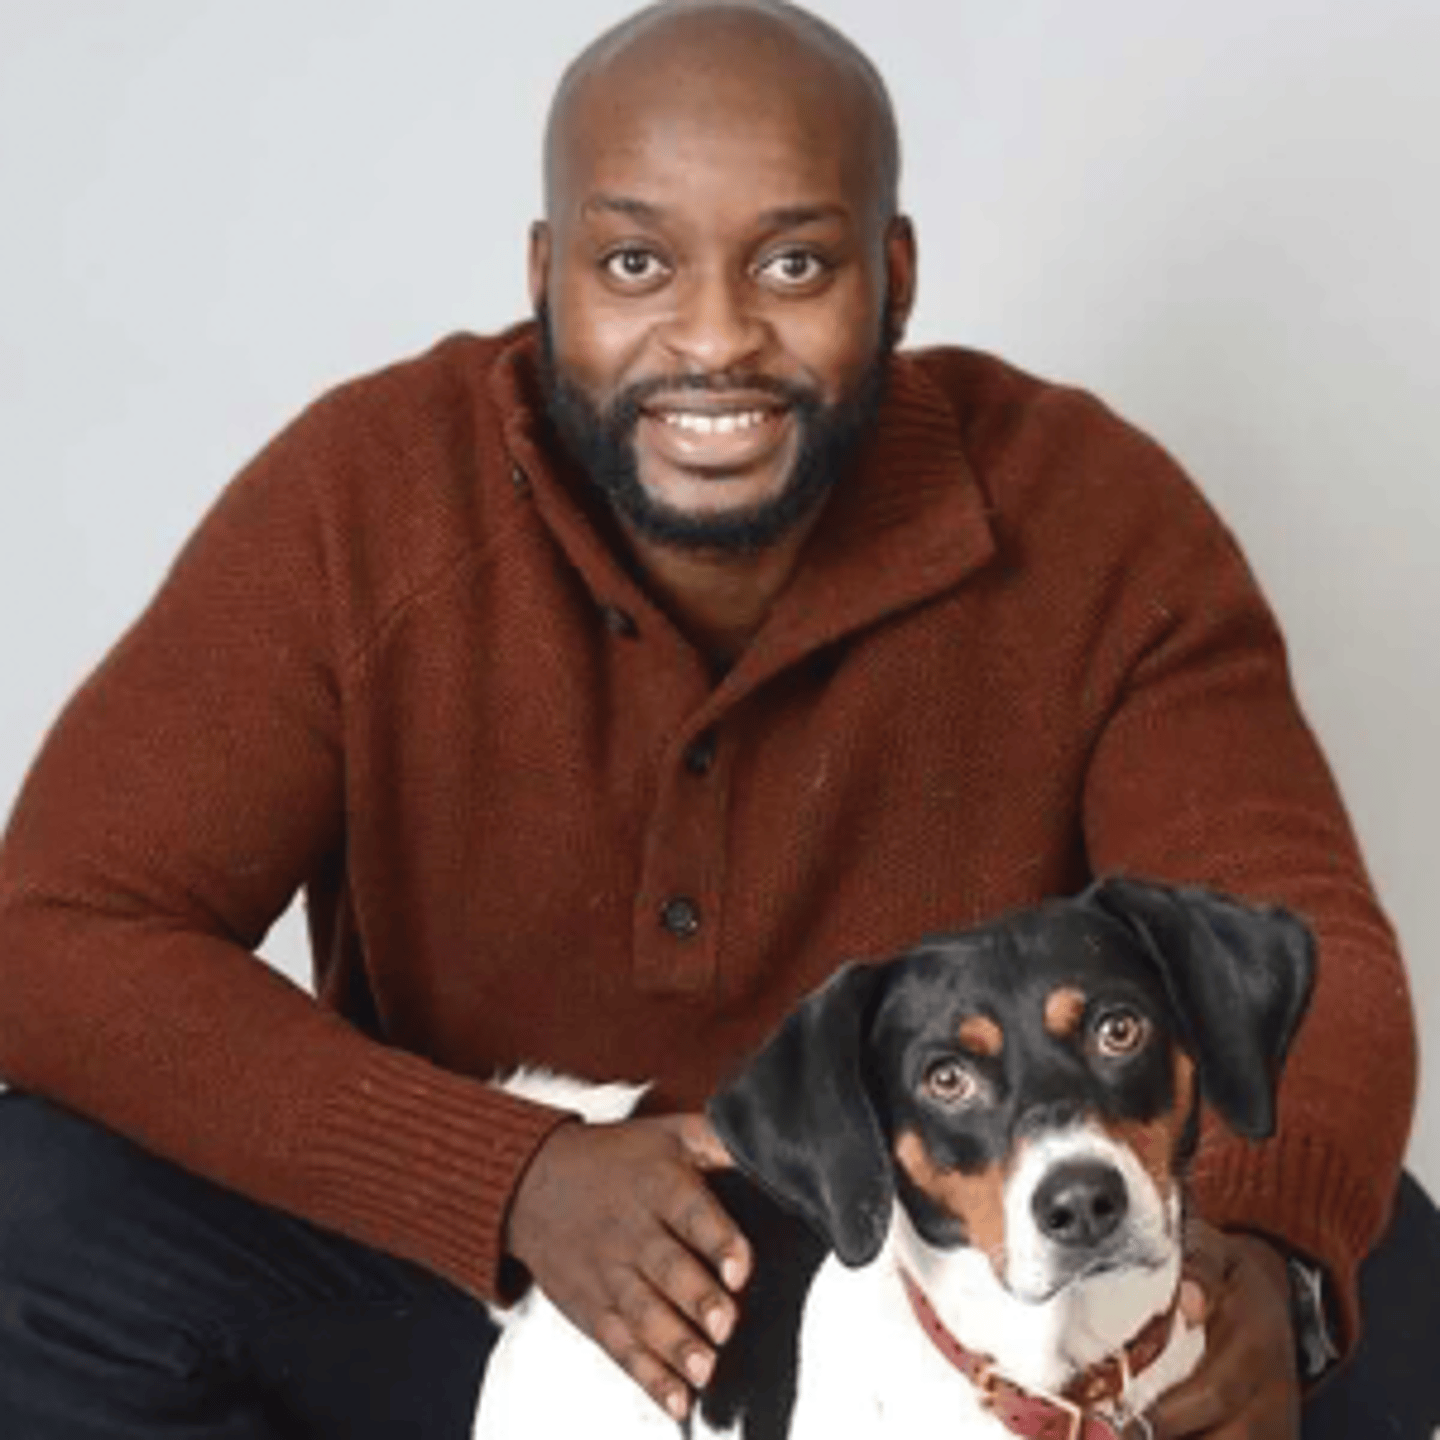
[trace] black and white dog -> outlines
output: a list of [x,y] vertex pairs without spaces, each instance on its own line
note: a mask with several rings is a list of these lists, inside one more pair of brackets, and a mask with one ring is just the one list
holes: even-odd
[[[689,1424],[689,1434],[761,1440],[912,1439],[942,1424],[947,1435],[1095,1440],[1148,1429],[1137,1417],[1197,1364],[1205,1341],[1178,1312],[1183,1210],[1181,1172],[1198,1139],[1201,1096],[1239,1134],[1256,1140],[1273,1132],[1277,1075],[1308,998],[1314,965],[1310,934],[1293,916],[1204,892],[1116,878],[977,930],[931,939],[886,964],[847,966],[795,1010],[767,1044],[711,1101],[707,1112],[740,1168],[716,1186],[755,1246],[756,1267],[743,1318]],[[475,1440],[571,1436],[673,1440],[678,1426],[536,1292],[502,1320],[506,1323],[483,1388]],[[561,1095],[541,1085],[540,1093],[600,1121],[625,1115],[641,1091],[632,1087],[576,1087]]]

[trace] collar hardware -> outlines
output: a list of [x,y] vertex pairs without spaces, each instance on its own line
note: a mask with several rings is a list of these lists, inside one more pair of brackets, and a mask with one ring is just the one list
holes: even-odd
[[[1144,1417],[1130,1414],[1123,1399],[1133,1377],[1148,1367],[1166,1348],[1178,1301],[1178,1293],[1166,1310],[1152,1318],[1129,1343],[1070,1382],[1061,1395],[1031,1392],[999,1372],[992,1357],[969,1350],[949,1331],[914,1278],[903,1268],[899,1271],[910,1305],[923,1330],[945,1359],[965,1376],[978,1392],[981,1405],[1012,1433],[1027,1440],[1119,1440],[1136,1425],[1147,1438],[1154,1433]],[[1101,1402],[1116,1403],[1119,1426],[1093,1409]]]

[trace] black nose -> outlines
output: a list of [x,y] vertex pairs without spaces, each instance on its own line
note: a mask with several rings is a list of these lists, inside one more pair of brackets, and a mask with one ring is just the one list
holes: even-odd
[[1123,1179],[1115,1167],[1095,1162],[1073,1162],[1059,1165],[1037,1189],[1032,1201],[1032,1211],[1041,1233],[1047,1238],[1061,1245],[1080,1247],[1094,1246],[1109,1237],[1121,1223],[1127,1211],[1127,1195]]

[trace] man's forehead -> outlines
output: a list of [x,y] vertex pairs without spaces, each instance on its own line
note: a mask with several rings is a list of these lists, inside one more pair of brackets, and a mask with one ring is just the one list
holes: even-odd
[[718,197],[744,211],[756,225],[784,228],[831,219],[852,220],[869,190],[869,172],[852,148],[836,142],[835,127],[797,113],[768,113],[758,107],[717,111],[692,104],[681,94],[675,102],[632,107],[612,125],[578,129],[559,168],[564,179],[552,201],[552,219],[557,209],[590,219],[623,218],[643,224],[666,224],[691,213],[698,215]]

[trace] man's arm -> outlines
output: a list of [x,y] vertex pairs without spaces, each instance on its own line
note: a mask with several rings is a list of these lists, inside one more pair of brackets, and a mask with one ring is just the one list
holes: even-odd
[[373,1042],[257,960],[252,952],[296,891],[340,847],[346,806],[340,671],[363,637],[346,632],[334,538],[317,508],[312,481],[360,427],[352,410],[333,399],[322,402],[261,454],[227,491],[185,550],[151,606],[69,704],[30,774],[0,847],[0,1076],[90,1115],[192,1169],[254,1197],[427,1265],[477,1294],[497,1291],[505,1212],[516,1180],[561,1115]]
[[1289,1433],[1284,1418],[1294,1410],[1295,1381],[1284,1258],[1255,1235],[1319,1262],[1338,1303],[1342,1347],[1352,1348],[1357,1334],[1356,1269],[1384,1227],[1403,1157],[1415,1095],[1415,1033],[1408,988],[1392,930],[1381,913],[1331,774],[1294,700],[1282,638],[1232,539],[1208,514],[1179,546],[1158,537],[1145,635],[1093,757],[1085,802],[1091,866],[1201,884],[1289,906],[1312,926],[1319,946],[1317,988],[1282,1080],[1278,1134],[1261,1147],[1238,1140],[1208,1116],[1193,1178],[1198,1213],[1228,1236],[1210,1230],[1194,1269],[1212,1307],[1211,1344],[1203,1370],[1160,1411],[1172,1434],[1230,1434],[1210,1427],[1216,1416],[1258,1406],[1260,1433]]

